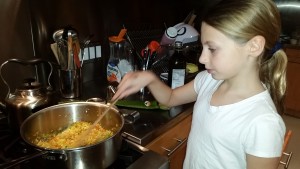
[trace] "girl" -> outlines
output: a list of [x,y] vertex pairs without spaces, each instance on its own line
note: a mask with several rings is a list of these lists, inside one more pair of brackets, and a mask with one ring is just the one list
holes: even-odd
[[272,0],[223,0],[211,9],[203,19],[201,27],[201,41],[203,49],[199,62],[205,65],[206,70],[199,73],[194,80],[183,86],[172,90],[162,82],[151,71],[143,71],[128,73],[119,84],[118,90],[112,99],[123,98],[138,91],[142,87],[147,86],[155,98],[161,103],[170,107],[195,101],[192,124],[187,145],[187,150],[183,168],[189,169],[274,169],[278,167],[279,158],[281,154],[285,131],[285,125],[279,113],[283,113],[283,97],[285,93],[285,74],[287,58],[284,52],[276,44],[280,34],[280,16],[275,4]]

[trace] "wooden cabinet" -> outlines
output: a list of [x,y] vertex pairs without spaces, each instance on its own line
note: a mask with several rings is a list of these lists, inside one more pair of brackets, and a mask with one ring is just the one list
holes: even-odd
[[147,145],[145,147],[160,154],[168,157],[170,161],[170,169],[182,169],[183,161],[185,157],[186,148],[187,144],[187,140],[191,125],[192,115],[193,114],[190,114],[178,123],[171,128],[166,132],[162,134],[153,141]]
[[286,113],[293,116],[300,117],[300,48],[290,48],[288,47],[284,49],[288,57],[287,74],[287,91],[286,95],[285,104]]

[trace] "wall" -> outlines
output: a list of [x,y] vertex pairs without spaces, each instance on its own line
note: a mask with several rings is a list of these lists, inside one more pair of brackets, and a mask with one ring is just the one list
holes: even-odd
[[123,28],[123,23],[126,27],[132,25],[138,26],[140,24],[145,23],[149,24],[153,27],[157,27],[164,28],[164,22],[168,25],[173,25],[183,20],[185,17],[192,9],[189,3],[183,3],[171,5],[170,4],[175,2],[169,0],[163,1],[154,0],[150,3],[146,1],[132,0],[123,0],[125,1],[112,0],[104,3],[98,0],[91,0],[87,1],[81,0],[66,0],[62,1],[58,0],[46,0],[42,1],[38,0],[30,0],[30,4],[31,18],[33,30],[35,53],[39,56],[46,56],[52,58],[54,58],[48,44],[53,43],[52,35],[55,30],[62,28],[67,25],[72,25],[79,33],[79,37],[82,39],[89,35],[93,34],[92,42],[100,44],[102,47],[102,59],[95,60],[91,63],[87,61],[84,67],[85,81],[96,78],[101,78],[105,82],[106,63],[109,55],[108,42],[108,37],[112,35],[117,35],[121,28]]
[[[0,24],[1,22],[0,31],[0,62],[1,64],[5,61],[10,58],[18,58],[22,59],[27,58],[32,58],[34,57],[32,45],[32,38],[30,22],[30,16],[28,0],[13,0],[15,1],[7,0],[0,0]],[[9,81],[9,83],[13,89],[14,84],[16,84],[19,78],[26,74],[27,70],[13,64],[10,66],[4,66],[2,70],[2,74],[4,79]],[[6,95],[8,88],[4,85],[1,79],[0,88],[0,96],[2,97]]]
[[[112,0],[104,2],[97,0],[35,0],[0,0],[0,23],[2,23],[0,34],[1,35],[0,44],[0,62],[2,63],[11,58],[21,58],[25,59],[36,58],[41,58],[56,62],[49,45],[53,42],[52,35],[55,30],[62,28],[67,25],[71,25],[77,29],[79,33],[79,37],[82,39],[88,35],[93,34],[92,42],[102,45],[103,58],[85,62],[84,67],[85,80],[89,80],[95,78],[100,78],[105,82],[105,75],[106,63],[109,55],[108,40],[109,36],[118,34],[123,24],[129,27],[143,25],[151,25],[151,28],[159,28],[163,29],[167,26],[172,26],[184,20],[191,10],[198,8],[196,11],[200,14],[214,1],[204,0],[201,1],[197,0],[179,1],[165,0],[166,1],[152,0],[151,2],[143,0],[126,0],[120,1],[116,0]],[[4,72],[9,74],[6,78],[13,89],[23,81],[15,79],[21,79],[28,76],[33,76],[30,70],[26,71],[22,68],[18,68],[15,64],[11,66],[5,66]],[[34,72],[38,72],[38,78],[45,84],[45,75],[47,75],[47,71],[40,74],[40,68],[34,68]],[[1,79],[0,86],[0,98],[4,98],[7,92],[6,88]],[[55,73],[54,79],[58,78]],[[47,69],[43,65],[42,69]],[[197,25],[199,29],[199,22]]]

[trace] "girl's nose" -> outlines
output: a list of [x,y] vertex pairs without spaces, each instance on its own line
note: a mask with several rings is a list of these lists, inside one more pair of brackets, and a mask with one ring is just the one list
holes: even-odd
[[206,53],[202,51],[202,52],[199,58],[199,62],[202,64],[204,64],[208,61],[208,57],[204,54]]

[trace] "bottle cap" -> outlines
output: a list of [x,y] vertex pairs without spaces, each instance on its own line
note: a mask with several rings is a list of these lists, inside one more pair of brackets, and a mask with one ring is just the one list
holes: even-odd
[[176,41],[175,44],[175,48],[182,48],[183,44],[181,41]]
[[121,29],[121,30],[118,35],[119,36],[111,36],[109,37],[109,41],[117,43],[122,41],[126,39],[123,38],[127,31],[127,29]]

